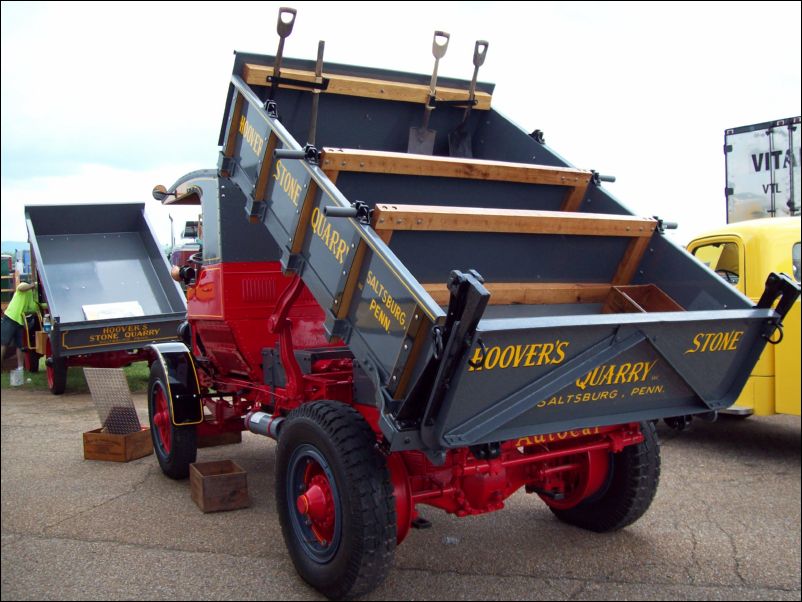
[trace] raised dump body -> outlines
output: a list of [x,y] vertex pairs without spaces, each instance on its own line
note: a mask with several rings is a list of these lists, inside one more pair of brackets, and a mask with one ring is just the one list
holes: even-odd
[[[318,78],[310,61],[287,60],[277,75],[275,57],[237,54],[219,141],[222,149],[217,169],[190,173],[153,195],[167,204],[202,204],[203,251],[179,269],[187,288],[188,326],[182,329],[185,344],[155,345],[148,405],[156,457],[167,476],[184,479],[196,457],[197,436],[244,430],[276,438],[276,504],[287,549],[303,579],[336,600],[368,592],[388,573],[394,548],[414,528],[429,525],[417,508],[426,504],[463,517],[497,510],[519,488],[538,495],[562,521],[598,532],[629,526],[649,508],[659,480],[659,453],[653,418],[719,410],[733,403],[761,351],[800,289],[787,279],[774,276],[756,306],[663,236],[661,220],[632,216],[601,187],[598,174],[570,166],[544,144],[541,135],[525,133],[490,107],[492,86],[479,83],[474,107],[466,114],[468,82],[440,79],[432,100],[428,76],[328,64]],[[424,108],[432,101],[433,156],[409,153]],[[449,136],[467,115],[456,157],[449,157]],[[283,41],[292,25],[280,17],[278,31]]]
[[[537,138],[525,133],[490,107],[490,86],[481,85],[469,121],[474,159],[448,157],[447,133],[458,125],[464,109],[447,106],[435,108],[430,126],[439,132],[433,156],[404,154],[407,128],[416,121],[425,100],[426,77],[326,64],[326,90],[320,96],[317,138],[321,150],[302,148],[310,121],[310,92],[279,88],[268,103],[274,57],[238,54],[222,129],[220,172],[245,192],[250,220],[261,222],[281,249],[284,269],[299,274],[326,314],[328,333],[343,340],[379,386],[382,430],[394,449],[424,449],[435,455],[443,450],[574,428],[654,419],[670,414],[708,412],[728,407],[736,398],[778,317],[766,302],[758,309],[664,237],[659,219],[634,217],[601,187],[593,172],[571,167]],[[282,75],[299,81],[314,79],[312,62],[291,61]],[[444,87],[460,88],[459,82],[444,82]]]
[[177,283],[171,279],[169,265],[144,214],[144,203],[132,204],[82,205],[35,205],[24,208],[42,298],[47,301],[50,317],[46,348],[36,349],[48,358],[48,367],[51,387],[62,391],[68,365],[124,366],[136,359],[147,359],[131,353],[143,349],[152,343],[177,339],[177,327],[186,316],[186,301]]

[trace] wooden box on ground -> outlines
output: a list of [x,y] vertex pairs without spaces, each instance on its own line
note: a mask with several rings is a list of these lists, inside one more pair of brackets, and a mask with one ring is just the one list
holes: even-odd
[[190,474],[191,496],[193,500],[203,512],[210,512],[232,510],[248,507],[250,502],[247,486],[247,473],[233,461],[228,460],[190,464]]
[[88,460],[94,460],[126,462],[150,455],[153,451],[150,429],[144,426],[139,432],[123,435],[102,432],[102,428],[83,433],[84,458]]
[[[242,431],[230,431],[209,435],[198,435],[197,441],[198,445],[198,448],[202,448],[220,446],[231,444],[242,443]],[[209,423],[211,422],[212,418],[208,416],[204,419]]]

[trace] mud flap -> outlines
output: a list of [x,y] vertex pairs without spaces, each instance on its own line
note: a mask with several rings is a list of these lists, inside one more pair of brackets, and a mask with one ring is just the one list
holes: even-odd
[[154,344],[149,347],[156,355],[156,361],[160,362],[167,377],[168,392],[173,423],[177,426],[200,424],[203,420],[203,410],[199,383],[195,366],[191,353],[183,343],[173,343]]

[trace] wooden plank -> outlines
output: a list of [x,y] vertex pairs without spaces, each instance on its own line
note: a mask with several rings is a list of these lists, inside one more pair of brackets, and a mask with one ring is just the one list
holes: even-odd
[[339,171],[335,170],[324,170],[325,175],[328,177],[332,184],[336,184],[337,179],[339,174]]
[[[399,382],[393,395],[394,400],[403,400],[407,394],[413,372],[422,351],[429,338],[426,333],[431,332],[432,322],[423,316],[421,318],[418,322],[417,326],[413,326],[415,322],[413,319],[410,323],[410,327],[408,331],[405,344],[409,344],[408,341],[412,341],[412,349],[407,359],[403,370],[399,378]],[[420,311],[416,305],[415,313],[420,315]]]
[[271,130],[266,147],[258,177],[253,195],[254,201],[259,202],[263,202],[265,198],[267,187],[271,173],[273,169],[274,161],[273,154],[278,143],[278,139],[274,132]]
[[[329,80],[328,87],[322,93],[362,97],[376,99],[427,104],[429,95],[429,86],[425,84],[418,84],[328,73],[323,72],[323,77]],[[273,75],[273,67],[251,64],[244,64],[242,78],[250,86],[268,86],[267,78]],[[437,99],[446,101],[467,100],[469,90],[446,87],[437,87]],[[281,68],[281,76],[306,82],[315,82],[315,71]],[[477,102],[473,110],[490,110],[492,95],[482,91],[476,91],[475,95]],[[280,84],[280,88],[312,91],[307,88],[285,84]]]
[[567,212],[574,212],[578,211],[585,196],[588,184],[581,185],[570,188],[566,194],[560,211]]
[[[604,301],[610,291],[611,285],[604,283],[485,283],[484,286],[490,291],[491,295],[489,303],[493,305],[508,305],[519,304],[534,305],[578,303],[600,303]],[[432,296],[436,303],[442,306],[447,305],[449,298],[449,292],[446,284],[442,283],[423,284],[424,289]]]
[[613,286],[605,302],[603,313],[628,313],[651,312],[669,312],[684,311],[683,307],[653,283],[643,285],[635,285]]
[[646,311],[621,289],[625,287],[611,287],[609,294],[602,309],[602,313],[607,314],[634,313],[642,313]]
[[643,256],[651,241],[650,237],[634,238],[629,244],[613,278],[612,284],[615,285],[629,284],[631,281]]
[[656,219],[631,216],[585,213],[568,213],[544,211],[459,207],[376,204],[373,216],[375,230],[459,231],[570,235],[637,237],[649,238],[656,227]]
[[236,98],[231,121],[224,150],[224,156],[229,158],[233,156],[234,148],[236,137],[239,127],[239,123],[244,102],[244,96],[238,91],[236,91]]
[[324,171],[335,170],[368,173],[377,173],[437,177],[445,177],[573,187],[587,187],[592,175],[590,171],[532,164],[446,157],[439,157],[382,151],[373,151],[357,149],[340,149],[327,147],[323,149],[321,156],[321,166]]
[[350,306],[356,290],[363,262],[368,248],[364,239],[360,238],[342,294],[336,313],[338,319],[345,319],[350,311]]
[[318,189],[316,181],[312,179],[302,202],[296,229],[291,243],[290,252],[294,254],[300,253],[308,230],[315,199]]

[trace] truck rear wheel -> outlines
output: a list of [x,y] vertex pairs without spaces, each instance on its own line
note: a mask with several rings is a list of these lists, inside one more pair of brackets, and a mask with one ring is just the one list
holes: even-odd
[[660,466],[659,446],[655,426],[651,421],[639,424],[645,439],[640,444],[629,446],[619,453],[611,454],[609,473],[605,483],[599,491],[571,508],[559,508],[549,506],[553,513],[563,522],[596,532],[606,532],[618,530],[632,524],[642,516],[650,506],[656,492],[659,480]]
[[384,458],[377,448],[375,435],[361,415],[350,406],[336,402],[315,402],[302,405],[291,413],[282,427],[277,449],[276,498],[284,540],[297,571],[305,581],[328,597],[334,599],[350,598],[369,592],[384,580],[392,562],[396,541],[396,522],[393,490]]
[[173,423],[172,406],[170,402],[168,381],[161,363],[157,361],[152,363],[148,391],[148,397],[149,419],[154,450],[160,466],[164,474],[174,479],[183,479],[188,477],[190,464],[195,462],[197,454],[197,431],[195,425],[177,426]]

